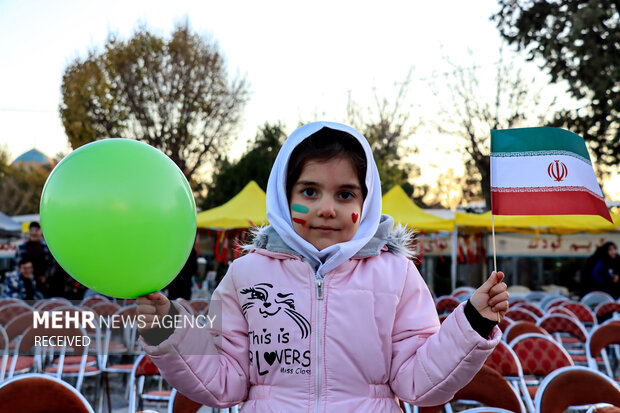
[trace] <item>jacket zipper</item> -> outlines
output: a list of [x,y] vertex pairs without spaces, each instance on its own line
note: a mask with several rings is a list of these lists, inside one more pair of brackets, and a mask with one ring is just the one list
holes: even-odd
[[321,385],[321,357],[320,334],[321,328],[320,324],[321,318],[321,302],[323,299],[323,289],[324,279],[316,279],[317,304],[316,306],[317,320],[316,343],[316,358],[317,362],[316,371],[316,388],[315,411],[317,413],[319,413],[320,409]]

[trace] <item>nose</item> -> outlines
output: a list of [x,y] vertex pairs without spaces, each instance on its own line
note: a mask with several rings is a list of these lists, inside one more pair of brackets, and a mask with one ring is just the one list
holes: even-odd
[[319,217],[328,218],[335,218],[336,214],[335,201],[330,198],[322,200],[322,201],[318,210],[317,211]]
[[263,304],[265,308],[269,308],[271,305],[271,303],[267,302],[263,303]]

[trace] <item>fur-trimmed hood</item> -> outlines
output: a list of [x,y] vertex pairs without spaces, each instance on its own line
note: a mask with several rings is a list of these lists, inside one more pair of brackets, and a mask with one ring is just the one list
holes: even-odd
[[[400,224],[394,226],[394,221],[391,216],[383,214],[379,225],[375,234],[368,243],[355,254],[352,258],[360,258],[376,256],[380,254],[384,246],[387,246],[388,251],[396,255],[400,255],[408,258],[412,258],[416,255],[412,245],[415,237],[415,232],[410,231],[404,226]],[[264,226],[253,229],[251,233],[251,243],[242,246],[242,249],[248,252],[254,249],[265,249],[276,252],[282,252],[304,257],[284,243],[284,242],[272,226]]]

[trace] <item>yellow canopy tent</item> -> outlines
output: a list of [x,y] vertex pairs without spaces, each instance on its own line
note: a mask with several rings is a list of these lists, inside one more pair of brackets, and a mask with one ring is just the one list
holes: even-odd
[[200,228],[219,228],[223,229],[238,228],[246,228],[267,223],[266,212],[266,194],[258,185],[255,181],[250,181],[240,192],[227,202],[222,205],[197,214],[197,226]]
[[[532,216],[516,215],[512,216],[506,215],[495,215],[495,232],[532,232],[562,234],[585,232],[612,232],[620,230],[620,217],[616,214],[612,214],[615,224],[610,223],[602,217],[594,215],[544,215]],[[491,211],[481,214],[456,213],[455,220],[456,225],[462,230],[491,230]]]
[[441,218],[426,212],[416,205],[412,201],[400,186],[395,186],[383,196],[383,213],[387,214],[393,217],[395,222],[407,225],[417,230],[426,232],[451,231],[454,229],[454,220]]

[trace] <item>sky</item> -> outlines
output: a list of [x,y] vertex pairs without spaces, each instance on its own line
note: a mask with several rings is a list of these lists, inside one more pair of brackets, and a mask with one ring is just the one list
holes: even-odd
[[[282,121],[288,134],[300,123],[320,119],[345,122],[348,95],[363,107],[372,107],[373,89],[379,97],[394,98],[399,85],[412,69],[412,82],[408,94],[416,119],[434,118],[437,110],[429,83],[434,74],[449,70],[443,56],[459,64],[471,64],[470,50],[475,57],[475,64],[492,67],[497,62],[501,39],[490,17],[498,8],[496,0],[430,2],[385,0],[377,1],[225,1],[144,1],[140,0],[95,2],[60,0],[51,1],[37,0],[0,0],[0,97],[0,144],[6,144],[13,159],[33,146],[50,156],[70,150],[58,112],[61,97],[60,88],[64,69],[76,58],[85,56],[90,49],[101,49],[110,31],[128,38],[139,23],[145,23],[153,32],[166,36],[174,29],[175,23],[188,19],[193,31],[217,41],[227,59],[229,74],[245,76],[249,83],[251,95],[237,139],[231,150],[232,157],[239,157],[262,123]],[[422,130],[410,144],[418,146],[420,153],[412,158],[422,169],[421,182],[432,183],[450,167],[460,174],[463,169],[457,152],[459,141]],[[616,178],[605,186],[614,199],[620,199],[620,179]]]

